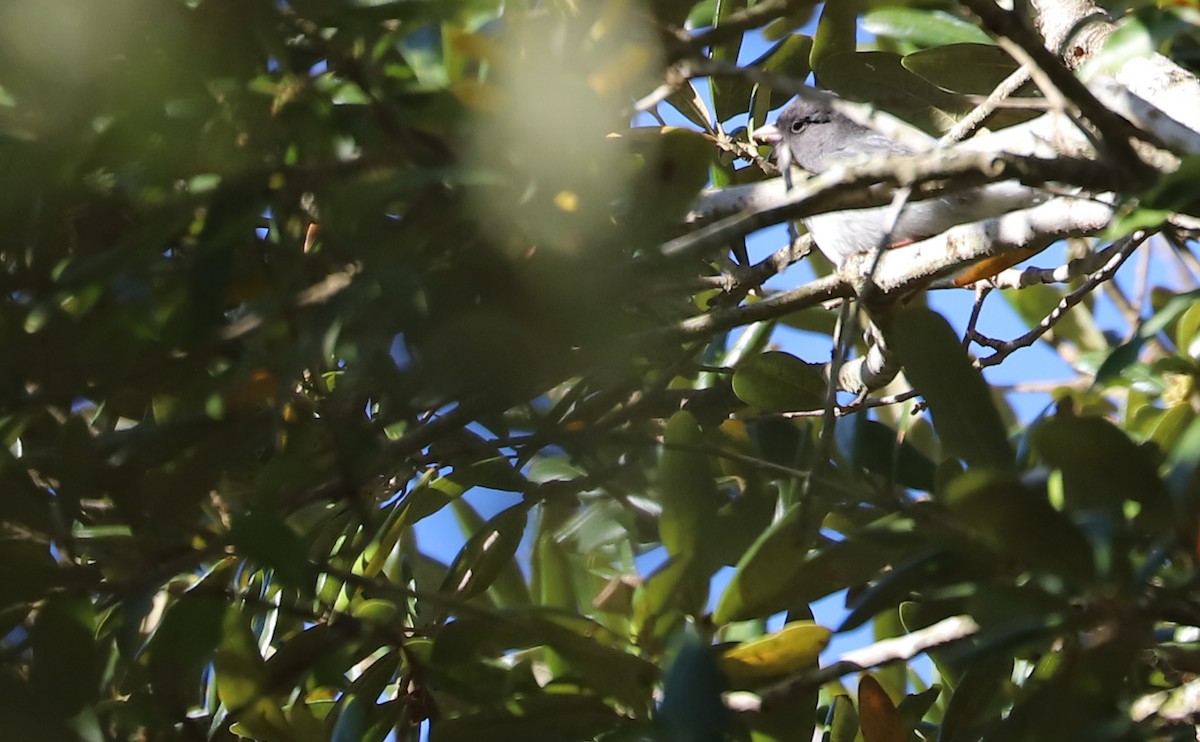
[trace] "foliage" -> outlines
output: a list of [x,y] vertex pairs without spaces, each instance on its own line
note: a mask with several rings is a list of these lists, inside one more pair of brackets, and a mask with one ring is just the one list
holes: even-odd
[[[0,436],[0,716],[9,739],[415,740],[426,722],[432,739],[809,739],[818,727],[835,740],[1090,739],[1189,738],[1200,619],[1197,586],[1200,313],[1191,295],[1154,294],[1156,314],[1122,342],[1100,331],[1089,297],[1045,340],[1095,385],[1064,384],[1056,407],[1027,427],[1014,427],[1008,400],[983,382],[943,318],[915,304],[895,318],[894,342],[932,416],[916,415],[913,402],[843,416],[832,440],[817,417],[785,414],[822,405],[825,391],[815,368],[770,346],[777,322],[831,336],[833,322],[820,306],[729,331],[688,331],[685,321],[758,301],[721,288],[730,272],[722,255],[663,255],[699,188],[764,177],[737,154],[739,113],[760,124],[789,94],[739,77],[706,79],[712,110],[687,82],[662,105],[701,131],[629,126],[630,102],[651,92],[670,62],[702,52],[670,31],[742,19],[747,2],[549,2],[481,0],[189,0],[9,0],[0,10]],[[791,33],[811,20],[815,3],[793,2],[713,38],[707,56],[733,63],[756,24],[774,44],[757,66],[870,101],[931,130],[942,130],[1016,66],[954,3],[848,3],[824,6],[814,36]],[[881,640],[968,615],[979,625],[974,637],[932,650],[933,686],[904,661],[861,676],[854,700],[836,677],[811,675],[830,634],[811,622],[810,602],[845,591],[849,612],[838,633],[872,621]],[[416,537],[422,520],[449,507],[467,534],[452,563],[439,562]],[[1069,291],[1042,285],[1005,298],[1031,328]],[[1154,26],[1160,50],[1191,49],[1192,19],[1183,10]],[[662,565],[640,574],[636,558],[662,546]],[[877,49],[857,50],[859,28],[877,34]],[[1180,184],[1165,209],[1195,201]],[[1145,8],[1129,24],[1160,18]]]

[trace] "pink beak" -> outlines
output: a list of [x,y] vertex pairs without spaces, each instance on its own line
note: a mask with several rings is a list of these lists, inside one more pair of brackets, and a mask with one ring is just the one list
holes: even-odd
[[755,130],[753,134],[752,139],[759,142],[767,144],[775,145],[782,141],[782,134],[774,124],[769,124]]

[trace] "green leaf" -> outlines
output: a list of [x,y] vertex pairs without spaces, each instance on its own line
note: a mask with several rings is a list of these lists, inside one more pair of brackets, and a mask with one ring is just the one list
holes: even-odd
[[315,573],[307,558],[307,550],[296,534],[282,520],[262,512],[250,511],[235,519],[230,532],[230,539],[239,552],[264,567],[271,569],[288,586],[307,592],[312,592]]
[[664,444],[659,465],[659,484],[662,513],[659,520],[659,533],[662,544],[671,556],[686,555],[697,557],[707,554],[707,546],[715,536],[718,494],[709,457],[701,449],[704,444],[703,434],[694,416],[683,410],[670,417],[664,435]]
[[910,42],[920,46],[933,47],[963,43],[994,44],[993,40],[975,24],[941,11],[931,11],[900,7],[888,7],[873,10],[864,15],[861,26],[863,31],[877,35]]
[[1146,6],[1139,8],[1119,21],[1116,28],[1105,40],[1101,49],[1086,62],[1083,79],[1093,79],[1098,76],[1114,74],[1130,60],[1148,58],[1162,50],[1165,43],[1182,33],[1192,31],[1196,21],[1194,15],[1189,18],[1187,14],[1195,9],[1180,9],[1179,13],[1167,8]]
[[684,597],[692,579],[691,557],[686,554],[671,558],[644,579],[634,592],[633,601],[632,625],[640,645],[650,645],[651,641],[661,639],[682,620],[685,604]]
[[[751,63],[751,67],[760,68],[765,71],[798,80],[806,79],[811,71],[810,62],[813,44],[812,37],[802,34],[791,34],[773,46],[757,60]],[[783,105],[791,98],[791,94],[775,90],[763,83],[755,88],[753,107],[757,122],[761,125],[763,121],[758,117],[764,114],[766,110],[773,110]]]
[[837,695],[832,699],[829,715],[829,742],[853,742],[860,734],[858,713],[849,695]]
[[624,717],[598,699],[576,693],[539,693],[513,699],[502,707],[465,712],[455,716],[437,719],[430,725],[429,742],[478,742],[485,739],[491,742],[527,742],[531,740],[577,740],[592,739],[604,732],[620,728],[628,722]]
[[201,672],[211,661],[221,637],[225,603],[217,595],[207,595],[200,591],[193,591],[185,594],[169,606],[147,647],[149,665],[156,687],[164,693],[170,688],[181,698],[192,697],[200,688]]
[[846,53],[854,53],[857,43],[857,2],[828,2],[823,5],[813,42],[810,60],[811,69],[815,72],[818,83],[825,87],[831,87],[825,79],[826,68],[830,59]]
[[900,55],[879,51],[839,53],[829,57],[817,71],[823,85],[842,96],[854,100],[867,101],[931,133],[941,133],[952,127],[959,117],[972,107],[966,100],[948,93],[905,68]]
[[361,742],[364,733],[365,717],[362,703],[354,695],[347,695],[341,705],[341,711],[332,730],[330,738],[331,742]]
[[1059,575],[1077,584],[1084,583],[1093,576],[1092,549],[1086,538],[1065,515],[1054,509],[1044,495],[1025,488],[1018,479],[992,471],[972,470],[957,478],[940,499],[970,530],[972,534],[994,552],[1048,573]]
[[634,707],[645,706],[658,669],[653,664],[628,652],[624,642],[590,619],[563,611],[535,608],[525,609],[495,611],[475,616],[463,616],[448,624],[436,638],[431,663],[444,668],[476,661],[481,658],[500,658],[506,650],[542,646],[550,647],[560,655],[569,670],[568,674],[603,695],[614,697]]
[[857,414],[845,417],[838,422],[835,433],[837,441],[845,456],[855,465],[909,488],[928,492],[932,491],[935,483],[935,463],[906,441],[897,442],[897,432],[880,423]]
[[[489,595],[502,607],[528,604],[530,600],[529,589],[523,573],[515,559],[511,559],[502,565],[499,572],[488,588]],[[487,532],[489,526],[470,504],[461,498],[451,501],[451,506],[465,538],[470,538],[475,534]]]
[[942,724],[939,739],[951,740],[973,738],[971,734],[985,726],[989,722],[999,717],[1011,693],[1011,681],[1012,663],[1010,659],[998,657],[970,663],[950,696]]
[[895,317],[894,325],[887,334],[890,346],[901,360],[907,378],[928,403],[935,429],[947,450],[970,465],[1003,468],[1012,467],[1014,455],[1002,421],[991,397],[990,390],[979,371],[973,367],[954,331],[943,317],[927,309],[912,305]]
[[740,400],[749,405],[765,412],[799,411],[822,409],[828,386],[823,370],[823,364],[810,364],[790,354],[779,351],[769,351],[747,359],[737,367],[732,380],[733,391]]
[[504,571],[510,568],[527,524],[528,506],[522,502],[501,512],[488,521],[483,528],[470,537],[456,556],[438,592],[453,592],[463,599],[469,598],[486,591]]
[[937,701],[942,692],[942,685],[935,684],[921,693],[907,695],[900,703],[897,708],[904,727],[910,733],[916,729],[925,716]]
[[686,740],[723,740],[728,714],[721,695],[725,688],[725,683],[712,648],[689,631],[664,678],[663,699],[659,712],[659,718],[673,739]]
[[810,551],[805,536],[803,505],[796,505],[760,537],[739,563],[714,612],[713,621],[719,625],[766,616],[823,597],[840,589],[860,585],[875,576],[902,553],[912,524],[906,521],[882,522],[851,535],[843,541],[825,543],[820,548]]
[[31,687],[48,710],[52,709],[64,718],[74,716],[97,697],[101,655],[95,641],[95,611],[89,598],[60,595],[47,600],[39,609],[29,634],[29,639],[33,654],[29,680]]
[[991,94],[996,87],[1021,66],[1004,50],[992,44],[974,43],[962,43],[934,47],[905,55],[902,60],[903,67],[942,89],[959,94],[985,96]]
[[1047,464],[1064,472],[1066,490],[1066,507],[1068,511],[1097,511],[1105,514],[1115,522],[1123,521],[1126,500],[1140,504],[1139,518],[1158,527],[1166,527],[1174,520],[1165,485],[1157,474],[1157,466],[1147,451],[1138,446],[1122,431],[1107,421],[1097,417],[1059,417],[1043,421],[1031,431],[1030,436],[1034,449]]
[[759,681],[793,673],[814,666],[820,654],[828,645],[833,632],[810,621],[794,621],[786,624],[778,631],[744,642],[724,651],[718,659],[719,667],[734,684]]

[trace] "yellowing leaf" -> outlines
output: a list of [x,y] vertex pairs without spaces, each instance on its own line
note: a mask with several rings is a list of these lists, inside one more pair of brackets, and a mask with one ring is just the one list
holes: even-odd
[[832,630],[809,621],[796,621],[785,625],[780,631],[739,645],[725,652],[719,659],[719,666],[732,680],[766,678],[790,673],[804,668],[813,663],[828,644],[832,634]]

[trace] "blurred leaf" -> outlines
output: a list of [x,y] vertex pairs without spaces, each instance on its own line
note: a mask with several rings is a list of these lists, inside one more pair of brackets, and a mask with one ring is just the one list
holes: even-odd
[[905,55],[901,61],[905,68],[933,84],[948,91],[968,95],[990,95],[996,87],[1021,66],[1006,52],[995,45],[984,43],[961,43],[937,46]]
[[193,591],[183,595],[169,607],[147,647],[149,666],[160,692],[166,695],[173,691],[179,699],[189,698],[200,686],[202,670],[211,662],[222,633],[222,623],[226,607],[225,602],[215,595],[207,595],[199,591]]
[[862,415],[851,415],[839,420],[835,433],[840,448],[851,462],[889,480],[894,480],[907,487],[928,492],[933,490],[935,464],[906,441],[897,442],[897,433],[877,421],[867,419]]
[[889,334],[890,343],[903,364],[906,376],[929,405],[935,428],[947,449],[972,465],[1005,468],[1012,466],[1013,452],[987,386],[978,370],[973,368],[952,328],[941,316],[927,309],[911,305],[898,315]]
[[463,599],[469,598],[486,591],[504,571],[510,568],[527,524],[528,506],[522,502],[504,510],[492,518],[466,542],[458,553],[440,587],[438,592],[453,592]]
[[529,740],[567,740],[590,739],[601,733],[624,724],[626,720],[598,699],[575,693],[532,695],[511,701],[502,708],[488,709],[441,718],[431,723],[429,735],[430,742],[478,742],[481,738],[498,742],[525,742]]
[[831,631],[810,621],[799,621],[786,624],[778,631],[756,639],[742,643],[722,653],[718,660],[719,667],[731,681],[736,683],[789,674],[811,666],[828,644],[832,635]]
[[499,611],[459,618],[447,625],[436,639],[431,661],[443,666],[462,663],[489,656],[499,657],[504,650],[538,646],[550,646],[565,660],[570,674],[602,694],[618,698],[634,707],[644,705],[657,669],[649,662],[626,651],[623,642],[589,619],[563,611],[544,609],[522,609]]
[[933,47],[965,43],[992,44],[992,39],[975,24],[942,11],[900,7],[887,7],[873,10],[864,15],[861,25],[864,32],[912,42],[920,46]]
[[95,626],[95,613],[90,601],[84,598],[58,595],[43,603],[38,612],[29,634],[33,655],[29,681],[40,702],[63,718],[74,716],[97,697],[102,658],[94,638]]
[[921,693],[907,695],[900,703],[897,708],[904,727],[909,732],[915,730],[939,698],[942,692],[942,686],[936,684]]
[[809,364],[790,354],[778,351],[770,351],[752,356],[738,366],[732,381],[734,393],[745,403],[765,412],[795,411],[820,409],[823,405],[828,383],[824,377],[822,364]]
[[697,559],[706,553],[707,545],[714,539],[718,496],[709,459],[700,448],[704,445],[703,435],[694,417],[689,412],[677,412],[668,422],[663,437],[664,445],[659,464],[660,496],[663,510],[659,520],[660,540],[671,556],[687,555]]
[[948,93],[905,68],[900,55],[877,51],[837,53],[824,61],[818,72],[823,85],[842,96],[853,100],[867,101],[919,127],[927,132],[937,134],[947,130],[972,106],[964,100]]
[[1088,581],[1093,575],[1092,550],[1087,540],[1065,515],[1054,509],[1042,494],[1028,490],[1017,479],[991,472],[973,469],[955,480],[940,499],[988,548],[1007,557],[1078,583]]
[[230,539],[238,550],[261,565],[274,570],[281,580],[290,586],[306,592],[311,591],[314,575],[312,567],[307,558],[306,550],[299,538],[287,525],[274,516],[252,510],[236,518],[230,532]]
[[1011,690],[1009,679],[1012,670],[1011,663],[1001,658],[990,658],[983,661],[973,662],[965,668],[965,672],[950,696],[942,723],[939,739],[951,740],[962,739],[971,739],[972,735],[1001,714],[1008,700]]
[[357,698],[353,696],[348,696],[342,705],[342,709],[332,730],[330,738],[331,742],[358,742],[363,739],[365,721],[363,707]]
[[841,589],[859,585],[875,576],[902,552],[909,525],[902,521],[882,523],[858,532],[839,542],[828,542],[811,552],[804,538],[803,506],[797,505],[788,510],[781,519],[765,532],[740,561],[713,614],[713,621],[719,625],[735,621],[763,617],[819,598]]
[[1124,504],[1127,500],[1140,503],[1140,517],[1160,527],[1172,522],[1172,508],[1167,496],[1165,485],[1158,477],[1155,464],[1146,451],[1137,446],[1121,431],[1105,420],[1093,417],[1065,418],[1045,420],[1030,432],[1035,449],[1047,464],[1063,471],[1066,479],[1067,509],[1072,510],[1098,510],[1115,519],[1123,518]]
[[835,695],[831,704],[829,730],[829,742],[853,742],[860,735],[859,718],[857,710],[848,695]]
[[818,84],[823,87],[833,87],[825,78],[827,67],[832,68],[829,64],[830,59],[845,53],[854,53],[857,42],[857,28],[858,0],[847,0],[846,2],[824,3],[814,36],[810,60],[810,67],[815,73]]
[[906,742],[908,736],[899,713],[889,697],[877,680],[869,674],[864,674],[859,678],[858,693],[858,709],[859,721],[865,742]]
[[1087,61],[1085,77],[1089,79],[1099,75],[1113,74],[1130,60],[1147,58],[1160,51],[1165,43],[1182,32],[1189,30],[1196,25],[1195,9],[1183,7],[1177,9],[1148,6],[1140,8],[1122,18],[1111,35],[1106,39],[1100,51]]
[[689,632],[684,637],[682,644],[666,674],[664,681],[663,699],[658,716],[672,739],[693,740],[697,742],[717,742],[724,739],[728,713],[720,694],[726,689],[713,649]]
[[[501,564],[498,572],[487,589],[499,606],[506,607],[529,604],[530,600],[529,589],[521,569],[514,558]],[[451,500],[451,505],[464,537],[469,539],[478,534],[492,532],[487,522],[463,499]],[[519,539],[523,534],[523,525],[521,534],[513,534]]]

